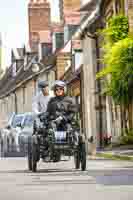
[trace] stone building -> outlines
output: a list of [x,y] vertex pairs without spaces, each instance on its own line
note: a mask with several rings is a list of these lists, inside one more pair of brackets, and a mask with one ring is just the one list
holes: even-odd
[[66,24],[74,24],[76,23],[77,25],[77,22],[80,23],[80,12],[76,11],[80,8],[81,4],[81,0],[59,0],[59,10],[60,20],[64,22]]
[[2,62],[2,38],[0,33],[0,70],[1,72]]
[[2,67],[3,61],[2,57],[3,59],[3,52],[2,41],[2,37],[0,32],[0,79],[2,77],[3,73],[3,68]]
[[99,28],[100,29],[106,26],[106,21],[112,16],[117,14],[122,13],[128,16],[129,20],[129,26],[131,35],[132,33],[132,27],[133,25],[132,20],[132,16],[133,10],[132,1],[122,0],[103,0],[105,1],[99,0],[95,0],[86,2],[83,5],[79,11],[88,12],[88,16],[85,21],[84,20],[74,37],[82,40],[83,54],[83,67],[81,73],[82,77],[81,82],[82,94],[82,98],[85,101],[82,101],[83,125],[83,130],[86,136],[86,138],[90,138],[90,136],[93,136],[98,148],[99,146],[102,147],[104,142],[104,137],[108,137],[112,136],[113,143],[118,142],[119,137],[121,134],[121,116],[120,107],[115,105],[110,97],[102,96],[100,95],[102,87],[100,81],[96,81],[96,73],[103,67],[99,60],[102,54],[102,50],[100,46],[102,38],[95,34]]
[[[7,69],[5,74],[1,80],[0,83],[0,114],[1,112],[0,119],[0,127],[4,127],[7,122],[9,115],[14,112],[17,113],[31,112],[32,110],[32,100],[37,91],[37,88],[38,80],[48,80],[50,84],[51,85],[55,79],[55,72],[53,68],[55,64],[55,59],[52,55],[50,59],[44,59],[42,63],[36,61],[36,55],[33,53],[28,52],[24,49],[21,49],[22,54],[20,56],[20,48],[19,51],[17,48],[16,50],[12,52],[12,62],[11,66]],[[38,72],[35,72],[34,69],[36,66],[36,64],[38,68]]]
[[127,0],[129,1],[125,0],[125,11],[128,16],[129,20],[129,25],[130,33],[133,34],[133,1],[131,0]]

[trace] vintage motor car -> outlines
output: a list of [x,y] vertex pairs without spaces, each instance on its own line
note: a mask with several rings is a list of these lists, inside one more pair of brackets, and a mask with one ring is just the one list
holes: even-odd
[[[64,116],[59,116],[54,120],[48,121],[47,118],[47,114],[43,112],[34,122],[34,128],[32,137],[29,137],[28,144],[28,166],[30,171],[36,172],[37,170],[37,164],[41,158],[44,162],[58,162],[62,160],[62,156],[73,156],[74,158],[75,168],[79,170],[80,166],[82,171],[86,170],[86,147],[85,136],[81,134],[80,135],[80,130],[79,125],[78,125],[76,120],[71,121],[71,126],[68,127],[65,120]],[[53,125],[53,123],[57,123],[59,125],[55,128]],[[60,125],[57,121],[61,121]]]

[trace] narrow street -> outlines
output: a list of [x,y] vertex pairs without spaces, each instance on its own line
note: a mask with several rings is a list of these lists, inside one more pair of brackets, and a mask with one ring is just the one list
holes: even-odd
[[133,162],[121,161],[97,160],[89,160],[87,166],[87,172],[76,171],[72,161],[65,162],[61,162],[57,164],[51,164],[39,163],[39,169],[37,173],[32,173],[27,170],[27,164],[25,158],[2,158],[0,161],[0,199],[3,200],[53,200],[62,200],[70,200],[74,199],[78,200],[82,199],[86,200],[90,199],[97,200],[105,200],[103,199],[112,200],[126,200],[124,199],[133,200]]

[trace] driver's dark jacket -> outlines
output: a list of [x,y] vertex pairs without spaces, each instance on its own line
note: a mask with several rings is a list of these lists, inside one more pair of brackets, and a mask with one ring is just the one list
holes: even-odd
[[50,119],[52,120],[57,118],[59,116],[64,116],[68,123],[69,122],[72,120],[72,119],[74,115],[78,110],[78,108],[76,104],[74,103],[73,98],[72,98],[68,96],[64,96],[62,97],[55,97],[51,98],[48,104],[47,111],[49,118]]

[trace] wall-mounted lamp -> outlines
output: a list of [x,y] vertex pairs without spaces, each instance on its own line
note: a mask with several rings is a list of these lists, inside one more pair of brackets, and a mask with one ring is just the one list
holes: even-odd
[[39,72],[40,68],[39,63],[34,60],[32,63],[32,72],[36,73]]

